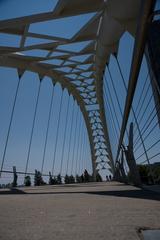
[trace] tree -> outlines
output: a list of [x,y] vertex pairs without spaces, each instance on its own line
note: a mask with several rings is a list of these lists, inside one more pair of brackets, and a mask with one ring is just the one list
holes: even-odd
[[58,174],[57,179],[57,184],[62,184],[62,179],[60,174]]
[[69,184],[70,182],[69,176],[66,174],[64,180],[65,184]]
[[51,172],[49,172],[49,185],[54,185],[54,180],[51,174]]
[[35,187],[36,186],[44,185],[45,183],[43,180],[42,176],[40,171],[35,170],[34,183]]
[[149,177],[148,179],[149,174],[149,170],[148,166],[144,165],[138,165],[138,168],[141,180],[143,184],[148,184],[149,182]]
[[31,177],[27,175],[26,177],[25,175],[24,184],[26,186],[31,186]]
[[70,184],[75,183],[75,179],[73,175],[69,176],[70,181],[69,179],[69,182],[72,183]]
[[145,184],[160,184],[160,163],[153,163],[155,164],[145,165],[138,165],[139,172],[141,179],[142,183]]
[[77,173],[76,177],[76,181],[77,183],[81,183],[81,178]]
[[102,182],[102,178],[100,174],[99,175],[99,171],[96,176],[96,182]]
[[81,179],[81,183],[85,182],[84,181],[84,178],[83,173],[80,177]]
[[76,178],[76,182],[79,183],[83,183],[84,182],[84,178],[83,174],[79,176],[77,173]]
[[154,169],[154,179],[156,184],[160,184],[160,166],[156,166]]
[[87,170],[85,168],[84,175],[84,182],[89,182],[90,178],[90,176]]
[[54,177],[53,180],[53,185],[59,184],[58,183],[58,182],[56,177]]

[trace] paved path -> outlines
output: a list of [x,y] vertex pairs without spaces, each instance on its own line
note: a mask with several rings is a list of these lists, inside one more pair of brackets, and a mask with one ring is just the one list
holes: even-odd
[[95,183],[64,186],[55,187],[55,186],[34,187],[17,189],[13,192],[0,190],[0,240],[67,240],[126,240],[133,240],[139,239],[137,232],[139,228],[160,228],[160,195],[155,193],[139,189],[134,187],[121,184],[116,182],[110,183]]

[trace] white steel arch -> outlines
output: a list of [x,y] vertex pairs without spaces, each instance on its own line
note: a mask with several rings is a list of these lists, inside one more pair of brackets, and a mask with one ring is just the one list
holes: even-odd
[[[135,35],[141,4],[141,0],[75,0],[59,0],[53,11],[49,12],[12,19],[0,21],[0,32],[18,36],[22,38],[18,47],[6,46],[0,46],[0,65],[17,68],[20,76],[26,70],[37,72],[41,78],[45,76],[51,77],[54,82],[59,81],[63,88],[67,88],[70,94],[74,96],[80,107],[84,117],[86,124],[90,141],[92,160],[94,175],[96,174],[96,168],[105,167],[109,163],[109,168],[114,174],[114,164],[110,142],[104,110],[103,93],[103,74],[106,64],[109,60],[111,54],[116,54],[118,50],[119,41],[124,32],[128,30],[134,37]],[[39,34],[30,31],[31,24],[41,22],[84,14],[94,13],[93,17],[72,37],[69,39],[62,37],[51,36],[43,33]],[[86,41],[85,47],[79,51],[62,50],[58,47],[74,44]],[[28,36],[37,39],[49,40],[51,43],[44,43],[26,46],[25,43]],[[27,56],[24,51],[37,50],[47,51],[47,54],[44,58],[37,55]],[[59,65],[47,63],[48,60],[62,61]],[[74,57],[87,56],[84,61],[75,60]],[[70,69],[69,73],[64,71],[66,67]],[[57,55],[53,55],[55,52]]]

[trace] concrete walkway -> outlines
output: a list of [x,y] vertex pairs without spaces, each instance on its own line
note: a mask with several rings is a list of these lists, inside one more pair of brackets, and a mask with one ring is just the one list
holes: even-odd
[[137,232],[139,228],[160,228],[160,195],[152,192],[139,189],[132,186],[125,185],[115,182],[110,183],[98,183],[80,184],[64,186],[50,186],[22,188],[13,191],[5,190],[0,190],[0,240],[67,240],[126,240],[136,240],[140,239]]

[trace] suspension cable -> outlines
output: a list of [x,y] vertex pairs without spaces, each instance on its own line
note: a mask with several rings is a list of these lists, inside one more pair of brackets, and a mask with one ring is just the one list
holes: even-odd
[[62,172],[62,167],[64,159],[64,150],[66,138],[67,127],[68,121],[69,106],[70,102],[70,97],[68,97],[67,106],[66,115],[65,128],[63,141],[62,146],[62,151],[61,162],[60,171],[60,175]]
[[77,132],[75,142],[77,142],[77,149],[76,147],[76,143],[75,145],[76,151],[74,156],[75,162],[75,175],[76,177],[77,170],[78,156],[79,150],[80,152],[79,145],[80,141],[80,137],[82,125],[81,116],[80,111],[79,113],[79,122],[78,126],[79,126],[78,130],[75,132]]
[[[115,137],[117,140],[118,143],[118,135],[115,124],[113,116],[113,113],[111,111],[110,105],[108,103],[106,99],[106,94],[104,90],[104,101],[106,106],[108,106],[109,111],[110,115],[109,116],[112,127]],[[111,114],[112,116],[110,116]]]
[[83,154],[84,140],[84,131],[82,131],[81,136],[81,142],[80,149],[79,160],[78,173],[80,173],[80,165],[82,164],[83,158]]
[[[147,83],[148,78],[149,76],[149,72],[148,72],[146,77],[145,82],[143,86],[142,91],[139,98],[135,112],[135,115],[137,111],[141,100],[142,100],[142,96]],[[127,89],[126,83],[124,78],[123,75],[121,67],[119,61],[117,57],[115,57],[118,67],[120,74],[121,75],[124,87]]]
[[121,116],[122,118],[123,116],[122,109],[120,104],[116,89],[114,83],[113,78],[110,71],[109,66],[107,68],[111,81],[112,86],[115,94],[119,109]]
[[80,146],[79,148],[80,144],[81,137],[82,131],[82,120],[80,120],[80,125],[78,130],[79,130],[78,134],[77,135],[77,149],[76,160],[75,173],[75,177],[77,173],[78,157],[79,159],[80,150]]
[[[142,115],[140,119],[139,120],[139,124],[140,124],[147,110],[150,105],[151,102],[153,98],[153,94],[152,93],[147,103]],[[138,120],[138,117],[137,118]]]
[[[123,119],[123,114],[121,106],[119,100],[115,85],[114,84],[113,78],[109,68],[109,65],[107,68],[111,81],[112,86],[116,97],[117,102],[121,116]],[[127,129],[126,130],[127,136],[129,139],[129,134]]]
[[5,146],[3,154],[1,166],[0,171],[0,178],[1,176],[1,172],[2,172],[5,159],[7,149],[8,145],[8,142],[10,134],[12,124],[14,113],[17,100],[18,93],[20,84],[21,77],[19,77],[16,89],[14,100],[11,114],[10,119],[9,125],[7,133],[6,141],[5,142]]
[[[152,115],[156,109],[156,107],[158,107],[157,112],[158,114],[159,110],[159,109],[158,105],[160,104],[154,104],[154,107],[149,115],[148,119],[147,119],[142,128],[141,131],[142,132],[147,123],[152,116]],[[141,117],[140,121],[139,122],[143,121],[142,120],[142,117],[144,117],[145,113],[145,112],[147,109],[150,103],[148,103],[145,110],[143,114]],[[136,139],[135,142],[138,138],[138,135]],[[154,95],[154,90],[153,93]],[[151,103],[151,98],[150,101]]]
[[88,140],[88,136],[86,128],[85,129],[85,134],[84,132],[85,137],[85,141],[83,142],[85,142],[84,149],[84,154],[83,167],[83,171],[82,174],[86,168],[86,164],[87,154],[87,145],[88,141],[86,140]]
[[[141,93],[138,100],[135,112],[136,114],[140,105],[140,103],[143,98],[142,98],[145,88],[147,85],[148,80],[149,76],[149,72],[148,72],[146,77],[145,80]],[[147,88],[148,90],[148,87]]]
[[[133,114],[135,121],[135,122],[137,126],[138,131],[140,138],[140,139],[142,143],[145,154],[148,164],[150,164],[148,156],[144,142],[144,140],[141,133],[138,122],[135,112],[133,108],[133,106],[131,106],[131,110]],[[118,67],[118,68],[120,72],[121,77],[123,82],[124,87],[127,93],[127,88],[123,74],[121,68],[117,57],[115,57]]]
[[78,171],[82,174],[84,169],[84,161],[85,149],[86,143],[85,130],[83,132],[83,144],[82,157],[82,166],[81,164],[82,168]]
[[77,108],[76,119],[76,123],[74,135],[73,149],[72,158],[71,171],[71,176],[73,173],[73,164],[75,152],[76,136],[77,128],[78,127],[78,123],[77,118],[78,120],[78,115],[79,111],[78,110],[78,106]]
[[[148,129],[150,125],[151,125],[153,121],[156,117],[158,112],[159,112],[160,108],[159,106],[158,110],[154,115],[150,121],[148,123],[148,120],[146,121],[143,127],[143,130],[140,131],[142,131],[142,135],[144,135],[144,134]],[[137,139],[135,141],[134,147],[137,145],[140,139],[140,138],[137,137]],[[156,127],[158,123],[157,121],[156,125]]]
[[75,107],[74,109],[75,105],[75,101],[74,100],[73,104],[71,116],[71,126],[69,138],[68,153],[67,157],[67,161],[66,174],[68,174],[69,159],[71,147],[71,141],[73,126],[72,128],[73,124],[73,120],[74,114]]
[[[117,123],[119,131],[120,131],[120,125],[118,119],[118,118],[115,107],[113,101],[110,91],[109,87],[107,84],[108,94],[109,92],[109,97],[111,101],[111,103],[113,108],[114,114],[116,118]],[[106,77],[104,74],[105,81],[106,83]],[[106,92],[107,92],[107,91],[106,90]]]
[[87,152],[88,148],[88,137],[86,133],[86,141],[85,154],[85,162],[84,167],[85,165],[84,169],[87,169],[87,163],[88,155],[87,157],[88,153],[88,150]]
[[[108,87],[109,96],[111,100],[112,107],[113,107],[113,113],[112,111],[110,104],[108,104],[112,118],[112,120],[114,124],[115,131],[117,136],[117,140],[118,139],[118,135],[116,126],[117,126],[115,122],[115,117],[114,119],[113,114],[114,111],[114,115],[115,115],[118,126],[119,132],[120,130],[120,126],[116,112],[113,102],[113,100],[111,94],[109,90],[109,89]],[[106,81],[105,80],[104,87],[104,95],[106,95],[106,98],[107,96],[106,83],[105,85]]]
[[[149,132],[144,138],[144,141],[147,139],[154,130],[159,123],[158,122],[156,123],[155,124]],[[138,150],[141,145],[140,143],[137,148],[136,147],[135,152]]]
[[[160,139],[158,140],[147,149],[147,152],[157,145],[160,141]],[[144,152],[135,159],[137,160],[142,157],[145,153]]]
[[52,176],[53,176],[55,164],[56,156],[57,147],[58,141],[59,130],[60,124],[60,120],[62,108],[63,95],[63,91],[62,89],[60,99],[60,103],[58,117],[58,124],[56,134],[55,142],[54,153],[53,157],[52,172]]
[[51,100],[49,110],[48,120],[47,125],[46,133],[44,147],[43,155],[42,162],[41,170],[41,174],[43,174],[44,161],[45,161],[46,150],[48,138],[49,129],[51,117],[52,109],[53,105],[54,91],[54,86],[53,84],[52,91]]
[[35,124],[35,123],[37,112],[38,105],[40,93],[41,85],[41,80],[39,83],[38,89],[38,93],[37,95],[35,108],[33,121],[32,126],[30,138],[28,151],[26,164],[25,169],[25,177],[26,175],[26,174],[28,170],[28,165],[30,157],[31,146],[32,144],[33,135]]
[[[143,100],[140,106],[139,110],[137,114],[137,116],[139,116],[140,113],[143,107],[145,101],[148,95],[150,86],[151,86],[149,82],[148,88],[147,86],[146,92],[144,96]],[[137,118],[138,118],[138,117],[137,117]]]
[[[112,110],[110,106],[110,104],[108,104],[108,107],[110,111],[111,115],[112,123],[112,127],[115,132],[114,134],[115,134],[117,141],[118,143],[118,135],[117,131],[116,126],[113,115]],[[104,83],[104,95],[107,96],[106,91],[106,87]],[[119,132],[120,130],[120,125],[119,127]],[[127,133],[127,138],[128,136],[128,131]],[[118,122],[117,118],[116,119]],[[105,82],[106,84],[106,81]],[[113,106],[113,103],[112,104]],[[124,143],[123,144],[124,146]]]

